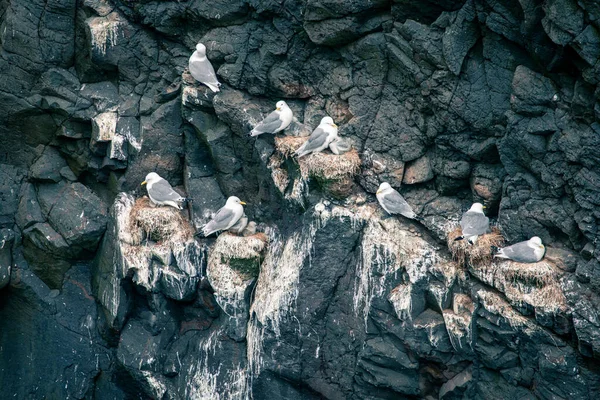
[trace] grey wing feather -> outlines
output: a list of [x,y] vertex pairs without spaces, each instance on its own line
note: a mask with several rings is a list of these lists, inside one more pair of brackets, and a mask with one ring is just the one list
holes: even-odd
[[502,253],[506,256],[515,261],[520,262],[529,262],[536,261],[535,253],[534,249],[529,246],[527,242],[521,242],[510,246],[506,247],[502,249]]
[[226,207],[222,207],[216,214],[213,218],[211,222],[215,224],[215,228],[219,229],[223,229],[227,227],[232,220],[235,215],[233,211]]
[[193,61],[190,66],[190,69],[194,77],[201,82],[206,82],[216,84],[218,83],[214,69],[212,65],[208,59],[204,61]]
[[467,211],[463,216],[460,223],[462,230],[463,236],[467,236],[482,235],[488,232],[489,228],[489,218],[484,215],[480,213]]
[[162,179],[152,185],[152,187],[150,191],[153,198],[158,201],[179,201],[183,199],[181,195],[175,191],[172,187],[166,180]]
[[382,197],[390,213],[401,214],[405,216],[410,218],[414,218],[415,214],[410,205],[406,201],[397,191],[393,191],[393,192]]
[[266,133],[273,133],[281,127],[282,123],[277,112],[273,111],[262,121],[254,128],[254,130]]
[[328,136],[330,135],[321,128],[317,128],[311,135],[308,140],[303,147],[304,152],[310,152],[314,150],[319,148],[324,145],[326,141]]

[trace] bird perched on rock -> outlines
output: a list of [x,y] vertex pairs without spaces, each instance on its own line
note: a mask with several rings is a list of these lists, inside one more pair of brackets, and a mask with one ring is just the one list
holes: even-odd
[[274,134],[287,128],[293,120],[293,113],[285,101],[280,101],[276,103],[276,109],[272,112],[255,127],[250,133],[251,136],[257,136],[263,133],[267,133]]
[[227,199],[225,206],[218,210],[211,221],[202,228],[204,236],[207,236],[218,231],[227,230],[235,225],[242,217],[244,213],[243,205],[247,204],[238,198],[238,197],[232,196]]
[[179,193],[176,192],[168,182],[156,173],[152,172],[146,175],[145,181],[140,184],[142,185],[146,185],[148,195],[152,203],[159,205],[166,205],[181,209],[183,203],[190,200],[190,199],[182,197]]
[[209,87],[214,92],[219,92],[221,84],[218,80],[212,64],[206,57],[206,47],[201,43],[197,43],[196,50],[189,59],[189,69],[192,76],[198,81]]
[[474,203],[468,211],[463,214],[460,224],[462,231],[462,235],[456,238],[455,240],[461,240],[466,239],[471,244],[475,244],[479,235],[483,235],[489,231],[489,218],[484,214],[483,210],[484,206],[480,203]]
[[522,263],[535,263],[539,261],[544,257],[545,251],[545,247],[542,243],[542,241],[539,237],[535,236],[528,240],[520,242],[510,246],[499,249],[497,253],[494,257],[513,260],[514,261]]
[[332,141],[337,137],[338,128],[331,117],[324,117],[317,128],[312,133],[309,138],[301,147],[296,150],[295,154],[299,157],[312,153],[317,153],[327,148]]
[[407,218],[414,219],[417,217],[411,207],[401,195],[386,182],[382,182],[376,194],[378,201],[385,211],[391,214],[400,214]]

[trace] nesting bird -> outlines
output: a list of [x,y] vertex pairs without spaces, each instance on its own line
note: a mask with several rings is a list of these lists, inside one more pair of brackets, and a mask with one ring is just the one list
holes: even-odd
[[497,253],[494,257],[513,260],[514,261],[522,263],[535,263],[539,261],[544,257],[545,251],[545,247],[539,237],[535,236],[528,240],[520,242],[510,246],[499,249]]
[[401,195],[386,182],[382,182],[376,194],[378,201],[385,211],[391,214],[399,214],[411,219],[415,219],[417,215],[414,212],[411,207]]
[[312,153],[317,153],[327,148],[330,144],[337,136],[338,128],[331,117],[324,117],[317,128],[312,133],[309,138],[301,147],[296,150],[295,154],[299,157]]
[[214,69],[211,63],[206,56],[206,47],[201,43],[197,43],[196,50],[189,58],[189,69],[192,76],[198,81],[209,87],[214,92],[219,92],[221,84],[218,80]]
[[484,206],[480,203],[474,203],[468,211],[463,214],[460,224],[462,231],[462,236],[457,237],[455,240],[467,239],[470,244],[475,244],[479,235],[483,235],[489,231],[489,218],[484,214],[483,210]]
[[352,144],[347,141],[343,139],[338,136],[336,136],[329,145],[329,147],[333,154],[339,155],[342,154],[346,153],[352,149]]
[[243,207],[246,203],[242,201],[236,196],[230,196],[227,200],[225,206],[218,210],[210,222],[207,223],[202,230],[205,237],[215,232],[229,229],[235,225],[241,219],[244,214],[244,209]]
[[244,214],[243,214],[241,218],[230,228],[227,230],[230,232],[239,235],[241,235],[248,225],[249,221],[248,217]]
[[181,209],[183,203],[189,200],[189,199],[183,197],[173,189],[171,185],[156,173],[152,172],[146,175],[145,181],[140,184],[142,185],[146,185],[148,195],[152,203],[159,205],[166,205]]
[[255,127],[250,133],[251,136],[257,136],[263,133],[275,134],[287,128],[293,120],[293,113],[285,101],[280,101],[276,103],[276,109],[272,112]]

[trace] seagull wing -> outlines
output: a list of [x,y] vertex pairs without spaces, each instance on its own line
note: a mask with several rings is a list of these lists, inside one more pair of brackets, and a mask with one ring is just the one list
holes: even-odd
[[280,113],[277,111],[273,111],[262,121],[252,130],[254,131],[264,133],[275,133],[282,126],[282,122],[280,118]]
[[313,132],[309,138],[295,153],[301,156],[312,152],[324,146],[326,142],[329,135],[323,128],[317,127]]
[[489,218],[483,214],[478,212],[468,211],[462,216],[460,224],[462,229],[462,235],[467,237],[469,236],[482,235],[488,232],[489,228]]
[[215,71],[212,65],[208,59],[202,60],[198,60],[193,58],[190,59],[189,66],[190,72],[195,79],[205,84],[211,84],[209,85],[219,86],[220,84],[217,79]]
[[183,197],[173,189],[171,185],[165,179],[161,179],[153,184],[148,193],[152,199],[158,201],[158,202],[173,201],[177,202],[183,200]]
[[392,214],[400,214],[408,218],[415,218],[416,215],[412,209],[412,208],[406,201],[397,191],[393,190],[391,193],[383,195],[382,199],[388,212]]
[[501,249],[500,252],[501,253],[510,259],[519,262],[529,263],[538,261],[535,253],[535,249],[530,247],[527,241],[523,241],[515,244]]

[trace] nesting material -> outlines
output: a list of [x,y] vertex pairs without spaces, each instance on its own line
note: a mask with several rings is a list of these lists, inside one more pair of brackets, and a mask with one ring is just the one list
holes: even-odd
[[300,177],[293,182],[291,193],[284,193],[289,188],[290,180],[290,173],[284,169],[285,158],[293,158],[295,151],[309,138],[303,137],[275,137],[276,154],[272,156],[269,164],[275,184],[283,195],[294,200],[302,199],[302,193],[298,190],[307,188],[306,182],[311,178],[316,179],[325,191],[336,198],[343,198],[348,196],[352,190],[353,184],[353,177],[360,171],[361,161],[357,151],[353,149],[343,154],[338,155],[331,153],[327,150],[317,153],[312,153],[296,159]]
[[275,146],[278,152],[285,157],[291,157],[294,153],[302,144],[308,140],[308,137],[304,137],[286,136],[281,137],[277,136],[279,137],[275,137]]
[[245,237],[236,235],[226,232],[219,236],[209,259],[209,264],[213,265],[227,265],[238,272],[242,282],[258,275],[260,263],[261,263],[269,241],[267,236],[261,232]]
[[192,227],[180,211],[172,207],[164,206],[152,207],[148,197],[137,199],[130,213],[129,224],[133,245],[139,245],[144,240],[148,239],[157,242],[167,242],[171,243],[180,242],[185,242],[193,238],[193,231]]
[[488,264],[492,262],[493,258],[494,247],[503,247],[505,242],[498,228],[493,227],[490,233],[479,236],[475,244],[471,244],[465,239],[459,241],[455,241],[456,238],[461,236],[462,232],[460,226],[449,233],[447,239],[447,244],[452,255],[459,265],[465,266],[468,264],[473,265],[484,264]]
[[470,270],[477,278],[503,292],[510,303],[520,307],[530,307],[552,313],[566,310],[566,299],[560,285],[560,279],[562,275],[562,271],[547,261],[541,261],[537,263],[520,263],[512,261],[495,261],[491,263],[474,266]]

